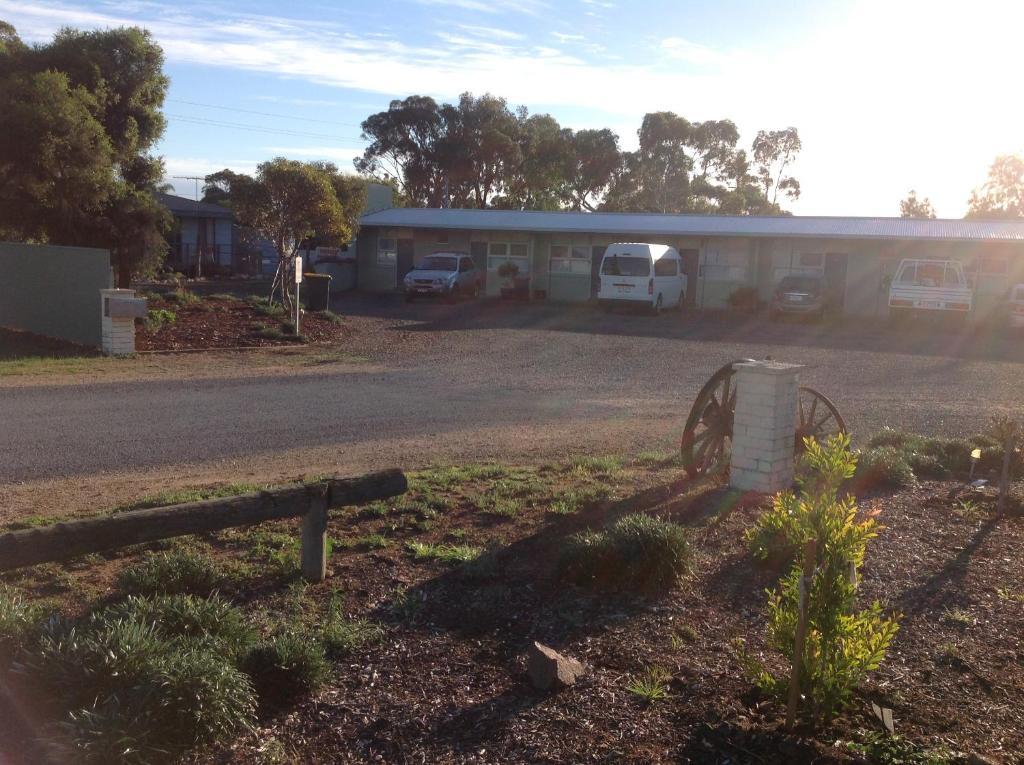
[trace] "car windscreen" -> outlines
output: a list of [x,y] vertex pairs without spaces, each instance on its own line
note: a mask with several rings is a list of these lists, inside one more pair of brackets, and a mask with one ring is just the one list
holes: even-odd
[[457,257],[441,256],[428,256],[422,261],[418,268],[421,270],[446,271],[456,271],[458,262]]
[[602,265],[602,275],[614,276],[646,277],[650,275],[650,259],[632,256],[612,255],[605,258]]
[[779,290],[783,292],[799,292],[813,294],[820,292],[821,286],[821,280],[813,277],[798,277],[790,276],[783,278],[779,285]]

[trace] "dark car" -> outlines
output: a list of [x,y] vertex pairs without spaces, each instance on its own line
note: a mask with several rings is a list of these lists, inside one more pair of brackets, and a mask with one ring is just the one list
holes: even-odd
[[829,308],[824,277],[815,275],[788,275],[783,278],[776,287],[770,307],[771,315],[790,314],[806,315],[821,318]]

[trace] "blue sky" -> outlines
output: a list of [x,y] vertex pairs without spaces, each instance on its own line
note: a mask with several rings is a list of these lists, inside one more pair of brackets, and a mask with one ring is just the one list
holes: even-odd
[[[394,99],[418,92],[449,100],[463,91],[495,93],[575,128],[611,127],[627,149],[635,146],[637,129],[645,111],[671,110],[693,120],[729,117],[738,123],[747,147],[758,130],[797,125],[805,148],[793,172],[803,182],[804,196],[790,207],[799,214],[892,215],[910,187],[933,200],[941,216],[961,217],[971,189],[982,182],[989,162],[998,154],[1024,152],[1024,101],[1019,96],[1019,34],[1024,25],[1024,3],[979,0],[970,3],[906,0],[677,2],[628,0],[351,0],[340,2],[113,2],[0,0],[0,18],[12,22],[26,41],[45,41],[62,25],[91,28],[136,24],[150,29],[165,50],[171,84],[165,109],[170,125],[159,149],[171,175],[202,175],[224,167],[251,172],[258,162],[278,154],[301,159],[330,159],[346,170],[361,149],[359,122]],[[175,180],[182,192],[192,194],[189,183]]]

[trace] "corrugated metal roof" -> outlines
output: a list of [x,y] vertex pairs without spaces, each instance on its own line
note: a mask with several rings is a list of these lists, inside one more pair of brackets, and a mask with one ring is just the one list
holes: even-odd
[[190,199],[183,197],[157,192],[155,196],[157,200],[173,213],[177,214],[182,217],[194,217],[198,214],[202,217],[208,217],[231,218],[233,214],[230,210],[220,205]]
[[843,217],[671,215],[639,213],[600,213],[418,208],[391,208],[364,215],[360,224],[367,226],[572,233],[627,234],[673,236],[715,236],[972,241],[1024,242],[1024,220],[982,220]]

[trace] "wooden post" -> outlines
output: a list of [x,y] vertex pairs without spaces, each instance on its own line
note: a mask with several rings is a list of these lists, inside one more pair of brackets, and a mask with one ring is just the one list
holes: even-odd
[[786,716],[786,727],[791,729],[795,723],[800,694],[800,676],[802,671],[804,650],[806,637],[808,601],[808,586],[814,570],[816,555],[816,541],[812,539],[805,543],[802,572],[799,585],[798,621],[795,633],[794,648]]
[[323,581],[326,577],[327,549],[328,485],[321,484],[316,496],[312,497],[308,512],[303,516],[301,536],[301,572],[306,581],[317,582]]

